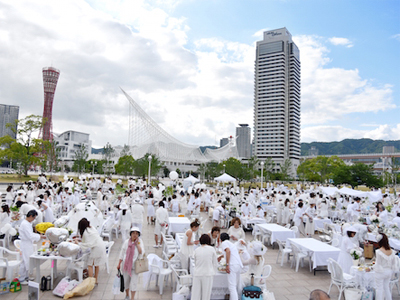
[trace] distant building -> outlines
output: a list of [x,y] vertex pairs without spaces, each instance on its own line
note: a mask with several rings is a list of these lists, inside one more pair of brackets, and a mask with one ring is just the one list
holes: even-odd
[[275,30],[265,31],[263,35],[263,40],[257,42],[256,48],[255,71],[254,100],[254,138],[253,153],[258,159],[263,160],[271,157],[276,165],[275,171],[279,171],[282,164],[288,159],[291,161],[292,167],[291,173],[294,175],[298,166],[301,152],[300,145],[300,124],[301,78],[300,53],[298,48],[292,40],[292,36],[285,27]]
[[251,128],[247,126],[249,125],[247,124],[239,124],[240,127],[236,127],[236,135],[237,139],[236,140],[238,153],[240,158],[250,158],[251,156]]
[[229,143],[229,138],[224,138],[220,139],[220,146],[221,148]]
[[67,131],[59,135],[54,134],[54,140],[57,144],[57,149],[59,149],[59,159],[67,164],[67,165],[72,166],[75,158],[75,151],[79,149],[83,145],[85,146],[89,155],[91,154],[92,143],[89,139],[89,134],[75,131]]
[[319,152],[319,151],[315,146],[311,146],[311,147],[308,152],[308,155],[311,156],[318,156]]
[[15,120],[18,120],[19,114],[19,106],[0,104],[0,137],[7,136],[5,135],[9,135],[14,139],[16,139],[16,133],[14,133],[11,129],[6,127],[7,123],[11,123],[15,124]]

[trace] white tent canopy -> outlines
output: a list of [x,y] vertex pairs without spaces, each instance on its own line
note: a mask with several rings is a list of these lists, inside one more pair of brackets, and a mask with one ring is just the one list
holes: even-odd
[[339,189],[336,187],[324,187],[322,186],[318,188],[325,194],[329,196],[333,196],[335,193],[339,192]]
[[375,202],[379,201],[382,199],[382,195],[381,191],[365,192],[360,191],[351,189],[346,187],[344,187],[339,190],[339,193],[351,196],[358,197],[368,197],[368,199],[371,204]]
[[233,177],[225,173],[218,177],[215,177],[214,180],[220,182],[236,182],[236,179]]
[[193,184],[200,181],[200,180],[195,177],[191,175],[190,175],[182,181],[187,182],[191,182],[189,183]]

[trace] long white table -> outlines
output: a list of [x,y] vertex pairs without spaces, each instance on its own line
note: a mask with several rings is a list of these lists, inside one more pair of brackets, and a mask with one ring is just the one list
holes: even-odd
[[190,221],[188,218],[184,217],[169,217],[169,221],[168,223],[169,225],[168,230],[168,234],[175,233],[183,233],[187,231],[190,227]]
[[322,229],[324,229],[324,225],[325,223],[332,224],[332,221],[328,218],[323,219],[315,218],[313,220],[314,224],[314,228],[317,232],[318,231]]
[[295,232],[289,229],[279,225],[271,223],[265,224],[256,224],[255,227],[255,231],[259,230],[263,232],[267,232],[271,234],[271,244],[273,244],[277,239],[281,241],[285,241],[289,238],[295,238]]
[[302,250],[311,253],[311,257],[313,262],[313,269],[315,269],[319,266],[328,266],[328,259],[331,258],[337,262],[340,251],[340,249],[312,238],[288,238],[286,244],[288,248],[292,243],[298,247]]
[[262,218],[254,217],[250,218],[241,216],[240,219],[244,227],[248,227],[249,224],[255,225],[256,224],[261,224],[266,223],[266,219]]

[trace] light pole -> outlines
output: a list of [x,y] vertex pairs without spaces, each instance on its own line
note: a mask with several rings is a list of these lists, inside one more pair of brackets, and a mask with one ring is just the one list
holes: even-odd
[[261,190],[263,187],[263,171],[264,163],[262,160],[261,165]]
[[223,165],[224,169],[224,173],[225,173],[225,169],[226,165],[224,163]]
[[97,164],[97,161],[91,161],[92,169],[92,175],[94,175],[94,169]]
[[150,184],[151,169],[151,164],[152,156],[150,155],[148,156],[149,164],[148,179],[148,187]]

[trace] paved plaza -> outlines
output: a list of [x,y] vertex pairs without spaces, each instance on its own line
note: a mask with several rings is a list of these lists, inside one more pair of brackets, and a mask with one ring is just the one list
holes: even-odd
[[[309,269],[308,262],[305,261],[304,267],[299,267],[297,274],[294,269],[290,267],[290,263],[284,263],[283,267],[276,263],[278,248],[272,249],[272,246],[268,246],[268,251],[264,256],[266,264],[270,264],[272,268],[271,276],[267,280],[267,286],[269,290],[273,292],[277,300],[308,300],[310,292],[315,289],[321,289],[328,292],[330,281],[330,274],[326,271],[317,272],[315,276]],[[81,300],[104,299],[124,299],[125,294],[113,295],[112,290],[113,281],[116,274],[116,267],[118,263],[119,250],[122,245],[121,237],[115,243],[110,254],[109,260],[110,266],[110,274],[107,274],[105,268],[100,269],[99,284],[92,292],[85,296],[77,298]],[[164,299],[172,299],[172,286],[164,286],[163,296],[159,294],[159,289],[152,280],[148,291],[143,286],[142,274],[139,277],[140,285],[140,289],[136,294],[135,299],[145,300]],[[162,250],[153,248],[154,242],[154,226],[150,225],[144,224],[142,238],[145,245],[146,254],[155,253],[160,256],[162,255]],[[28,299],[27,286],[23,286],[21,292],[15,293],[10,293],[0,296],[0,300],[11,300]],[[40,292],[40,300],[53,299],[61,299],[53,295],[51,291]],[[41,275],[50,276],[50,263],[46,262],[41,267]],[[331,295],[331,299],[338,299],[338,290],[334,286]],[[65,272],[66,267],[66,263],[61,263],[58,268],[60,272]],[[252,238],[251,232],[246,232],[246,240],[251,242]],[[395,288],[393,290],[393,299],[400,299]],[[211,228],[211,222],[208,220],[204,230],[207,231]],[[59,276],[56,281],[56,283],[63,277]],[[201,217],[206,218],[206,216],[203,212]]]

